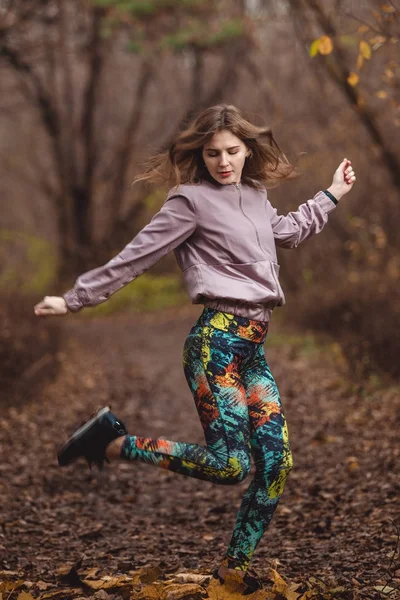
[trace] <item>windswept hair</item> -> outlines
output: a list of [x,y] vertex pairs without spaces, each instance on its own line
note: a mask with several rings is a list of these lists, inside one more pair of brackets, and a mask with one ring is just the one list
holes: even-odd
[[246,119],[241,111],[233,105],[225,104],[220,104],[201,111],[193,121],[182,131],[178,134],[167,151],[156,154],[146,162],[144,171],[135,177],[134,182],[143,181],[175,187],[185,183],[197,183],[205,178],[217,184],[209,174],[203,160],[202,149],[218,131],[227,130],[243,141],[250,151],[250,156],[246,159],[242,173],[242,181],[256,189],[264,187],[272,187],[281,180],[296,177],[295,167],[289,161],[276,142],[269,127],[256,126]]

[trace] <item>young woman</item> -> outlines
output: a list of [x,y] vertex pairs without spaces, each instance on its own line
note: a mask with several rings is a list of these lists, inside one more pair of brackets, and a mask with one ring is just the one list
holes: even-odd
[[59,464],[64,467],[80,457],[100,466],[111,459],[138,460],[196,478],[227,485],[238,483],[250,473],[251,454],[255,462],[255,474],[243,498],[227,553],[215,575],[222,583],[229,572],[243,576],[245,594],[259,588],[257,580],[246,572],[255,549],[272,518],[292,464],[286,423],[277,387],[265,359],[263,345],[272,311],[286,302],[278,278],[276,247],[293,248],[323,228],[337,203],[352,187],[356,178],[350,160],[344,159],[334,174],[331,186],[285,216],[279,216],[267,198],[266,186],[277,180],[290,177],[294,170],[276,143],[269,128],[252,125],[234,105],[218,105],[205,110],[178,136],[168,151],[151,159],[145,172],[136,179],[173,184],[164,206],[123,250],[105,265],[80,276],[72,289],[60,297],[47,297],[34,307],[37,316],[61,315],[106,301],[110,295],[139,276],[173,248],[193,303],[204,304],[203,311],[187,337],[184,347],[184,370],[204,431],[206,445],[151,439],[128,434],[123,424],[106,407],[75,432],[58,453]]

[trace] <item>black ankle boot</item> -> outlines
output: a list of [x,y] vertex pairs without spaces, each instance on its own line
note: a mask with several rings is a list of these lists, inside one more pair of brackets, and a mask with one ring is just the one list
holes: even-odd
[[111,411],[109,407],[101,409],[74,433],[60,449],[58,452],[58,462],[60,466],[66,466],[83,456],[87,461],[90,468],[93,464],[97,464],[100,469],[103,468],[104,460],[108,461],[105,454],[108,444],[118,437],[128,435],[124,425]]

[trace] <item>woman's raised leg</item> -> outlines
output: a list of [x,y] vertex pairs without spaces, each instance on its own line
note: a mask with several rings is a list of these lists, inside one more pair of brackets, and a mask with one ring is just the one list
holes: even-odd
[[233,484],[241,481],[249,473],[251,464],[250,435],[246,395],[238,370],[245,350],[244,341],[238,337],[208,325],[195,324],[186,340],[184,348],[184,372],[194,398],[205,436],[206,446],[195,444],[134,436],[126,436],[121,449],[121,458],[138,460],[193,477],[221,484]]

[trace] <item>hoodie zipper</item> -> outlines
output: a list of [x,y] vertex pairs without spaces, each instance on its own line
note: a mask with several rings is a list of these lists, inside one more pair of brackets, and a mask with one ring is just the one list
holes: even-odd
[[232,184],[235,186],[238,192],[239,196],[239,205],[242,212],[245,217],[252,225],[254,229],[256,236],[259,248],[264,254],[270,258],[266,251],[263,248],[260,241],[259,234],[257,228],[254,223],[250,218],[244,211],[243,209],[243,205],[241,189],[240,184],[236,183]]

